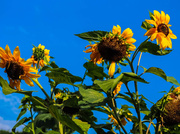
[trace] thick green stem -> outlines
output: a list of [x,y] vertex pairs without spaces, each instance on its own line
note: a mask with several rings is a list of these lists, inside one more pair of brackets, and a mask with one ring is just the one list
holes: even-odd
[[48,94],[46,92],[38,81],[37,79],[33,78],[32,79],[39,87],[45,95],[48,100],[50,100],[50,98]]
[[63,134],[63,126],[60,122],[59,120],[59,130],[60,134]]

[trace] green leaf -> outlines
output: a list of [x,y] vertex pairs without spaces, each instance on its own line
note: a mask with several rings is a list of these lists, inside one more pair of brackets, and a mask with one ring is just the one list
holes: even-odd
[[74,34],[77,36],[85,40],[90,41],[99,41],[103,38],[101,37],[105,37],[106,33],[107,34],[109,33],[105,31],[89,31],[91,32],[87,32],[79,34]]
[[143,21],[141,25],[141,29],[142,28],[146,30],[148,30],[153,27],[148,23],[145,21]]
[[13,132],[15,132],[15,129],[21,125],[29,121],[31,119],[29,118],[25,117],[23,118],[17,123],[15,125],[12,129]]
[[121,81],[124,83],[126,83],[130,81],[135,81],[145,83],[149,83],[142,78],[136,74],[134,73],[129,72],[125,73],[127,72],[123,73],[123,76]]
[[166,81],[174,84],[180,86],[180,85],[177,80],[173,77],[169,76],[167,76],[166,79]]
[[75,82],[82,81],[82,78],[81,78],[77,76],[75,76],[70,73],[69,72],[69,71],[64,68],[52,68],[54,69],[50,68],[52,69],[49,68],[49,71],[51,72],[47,73],[46,72],[46,76],[47,76],[51,79],[53,79],[56,83],[57,84],[63,83],[65,84],[69,84],[73,85]]
[[18,121],[22,115],[23,116],[26,112],[27,110],[28,109],[24,108],[22,109],[21,110],[21,111],[18,116],[16,121]]
[[3,93],[6,95],[13,93],[17,93],[24,94],[30,96],[31,95],[33,91],[18,91],[10,87],[7,81],[5,80],[0,76],[0,85],[2,88]]
[[167,76],[163,70],[159,68],[155,67],[151,67],[144,72],[145,73],[151,73],[156,75],[162,78],[168,82],[169,82],[176,85],[180,85],[177,80],[173,77],[169,76]]
[[153,20],[155,19],[151,16],[154,15],[153,13],[149,11],[149,15],[152,21]]
[[104,69],[103,68],[96,65],[92,62],[87,62],[83,65],[87,70],[86,75],[87,75],[93,79],[94,81],[94,79],[98,79],[102,80],[104,77],[108,78],[109,77],[105,72],[104,74]]
[[95,79],[94,84],[96,84],[105,92],[107,92],[110,88],[111,90],[115,88],[119,81],[121,81],[122,77],[123,79],[123,74],[119,75],[117,78],[113,79],[106,80],[102,81],[100,80],[96,80]]
[[86,134],[89,129],[91,125],[86,122],[84,122],[78,119],[71,119],[85,132]]
[[161,77],[166,80],[166,75],[162,69],[154,67],[150,67],[149,69],[145,71],[147,73],[148,72],[156,75],[160,77]]
[[172,50],[161,50],[159,46],[159,45],[153,43],[148,41],[149,42],[146,42],[138,49],[142,52],[147,52],[154,55],[160,56],[169,54]]
[[96,103],[103,102],[105,98],[103,94],[99,92],[94,90],[95,89],[85,89],[81,86],[79,84],[79,91],[82,96],[84,101],[86,101],[90,103]]

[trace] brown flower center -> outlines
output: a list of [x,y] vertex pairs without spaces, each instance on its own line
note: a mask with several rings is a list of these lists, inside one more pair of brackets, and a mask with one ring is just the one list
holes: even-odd
[[104,38],[98,45],[98,49],[102,57],[107,60],[112,61],[116,61],[114,62],[121,60],[126,54],[126,49],[127,49],[125,44],[124,44],[122,40],[118,40],[120,39],[117,37],[106,37],[108,38]]
[[167,36],[169,33],[169,29],[166,24],[160,24],[159,26],[158,24],[157,30],[158,32],[162,32],[163,33]]
[[11,79],[15,80],[19,79],[19,76],[24,74],[24,71],[22,66],[21,66],[16,62],[10,61],[12,62],[8,62],[6,65],[5,71],[6,71],[8,75]]

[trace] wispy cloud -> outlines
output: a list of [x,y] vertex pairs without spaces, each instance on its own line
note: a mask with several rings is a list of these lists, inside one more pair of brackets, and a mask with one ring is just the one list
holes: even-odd
[[[11,130],[16,123],[16,121],[12,120],[4,120],[3,117],[0,116],[0,129],[3,130],[11,131]],[[22,131],[22,130],[24,126],[20,126],[15,130],[18,131]]]
[[19,114],[19,109],[18,108],[21,103],[20,99],[16,96],[15,96],[12,94],[8,95],[4,95],[1,90],[0,93],[0,101],[1,103],[5,103],[11,107],[12,108],[8,110],[12,110],[10,111],[13,112],[15,114]]

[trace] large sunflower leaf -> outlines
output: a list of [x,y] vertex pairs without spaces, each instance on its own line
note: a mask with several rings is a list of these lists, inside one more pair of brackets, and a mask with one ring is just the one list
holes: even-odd
[[102,81],[100,80],[96,80],[95,79],[94,84],[96,84],[105,92],[106,92],[110,89],[114,89],[118,83],[123,77],[123,74],[119,75],[117,78],[113,79],[106,80]]
[[100,41],[102,37],[103,37],[109,32],[105,31],[89,31],[91,32],[86,32],[79,34],[74,34],[77,36],[88,41]]
[[131,72],[126,72],[122,74],[124,75],[123,76],[121,81],[124,83],[126,83],[130,81],[135,81],[145,83],[149,83],[142,78],[136,74]]
[[15,132],[16,128],[20,126],[21,125],[22,125],[30,120],[30,118],[25,117],[23,118],[17,123],[16,123],[12,129],[13,132]]
[[18,91],[10,87],[7,81],[5,80],[0,76],[0,85],[2,88],[3,93],[6,95],[13,93],[17,93],[24,94],[30,96],[32,93],[33,92],[35,91]]
[[105,98],[103,94],[93,89],[84,89],[81,85],[77,86],[79,87],[79,91],[82,96],[84,101],[91,103],[98,103],[103,102]]
[[75,76],[70,73],[69,72],[69,71],[64,68],[49,68],[47,69],[51,72],[46,73],[46,76],[50,78],[51,79],[53,79],[56,83],[57,84],[63,83],[65,84],[69,84],[73,85],[75,82],[82,81],[82,78],[81,78],[77,76]]
[[151,73],[156,75],[162,78],[168,82],[169,82],[176,85],[180,85],[177,80],[173,77],[171,76],[167,76],[163,70],[159,68],[155,67],[150,67],[149,69],[143,68],[145,69],[144,72],[145,73]]
[[71,119],[85,132],[86,134],[89,129],[91,125],[86,122],[84,122],[78,119]]
[[160,56],[169,54],[172,50],[161,50],[159,46],[159,45],[156,44],[148,41],[149,42],[144,43],[139,49],[139,51],[143,52],[147,52],[154,55]]

